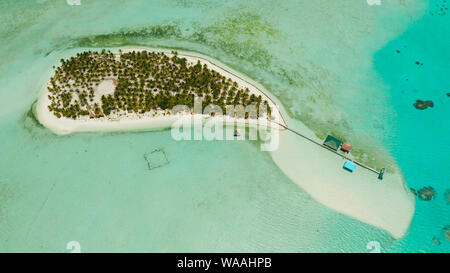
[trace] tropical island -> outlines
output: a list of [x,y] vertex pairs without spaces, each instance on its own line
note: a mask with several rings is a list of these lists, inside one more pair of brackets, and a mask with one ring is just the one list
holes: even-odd
[[[104,49],[100,51],[87,51],[79,53],[72,57],[60,60],[61,65],[57,67],[53,66],[54,74],[47,83],[45,93],[38,111],[41,122],[46,123],[50,117],[43,118],[45,109],[60,121],[52,117],[51,126],[46,126],[58,133],[71,133],[77,129],[64,130],[62,126],[58,131],[57,124],[61,125],[76,121],[107,121],[112,122],[127,119],[155,119],[170,115],[174,106],[181,105],[187,106],[189,110],[187,114],[193,114],[195,98],[201,98],[203,111],[207,105],[215,105],[219,107],[222,113],[243,120],[264,118],[272,121],[272,114],[281,115],[278,111],[274,111],[276,106],[262,91],[227,71],[228,75],[221,74],[220,68],[202,59],[191,56],[180,56],[175,50],[170,53],[141,50],[130,50],[124,53],[120,49],[116,54]],[[237,106],[247,107],[254,106],[255,112],[246,111],[242,115],[233,110]]]
[[[408,230],[414,211],[414,196],[406,185],[402,174],[396,165],[388,166],[395,170],[388,174],[381,182],[373,171],[360,167],[351,172],[342,169],[347,158],[338,153],[331,152],[318,143],[322,141],[307,127],[302,123],[289,117],[282,105],[274,102],[277,98],[267,96],[257,84],[224,66],[220,66],[206,58],[188,53],[179,54],[175,51],[129,48],[122,48],[113,52],[105,50],[76,53],[67,53],[60,61],[60,65],[49,71],[39,99],[32,109],[38,121],[56,134],[68,134],[76,132],[97,132],[150,130],[171,128],[174,123],[182,119],[220,120],[226,124],[232,123],[246,126],[261,125],[260,121],[266,121],[263,125],[276,129],[278,147],[270,152],[274,162],[292,181],[300,186],[316,200],[330,208],[387,231],[395,238],[401,238]],[[248,107],[266,106],[266,110],[236,116],[234,112],[228,113],[227,108],[238,105]],[[204,107],[215,104],[223,114],[205,114]],[[178,113],[172,109],[177,105],[184,105],[188,108]],[[200,112],[194,111],[198,98],[203,103]],[[294,132],[302,132],[301,136]]]

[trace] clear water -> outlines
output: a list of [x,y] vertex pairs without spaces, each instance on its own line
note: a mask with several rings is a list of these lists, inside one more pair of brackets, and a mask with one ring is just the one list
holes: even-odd
[[[391,249],[394,251],[441,252],[450,252],[450,243],[444,239],[442,229],[450,223],[450,204],[444,198],[444,192],[450,188],[449,152],[450,148],[449,140],[450,128],[450,98],[446,94],[450,89],[449,65],[450,59],[450,14],[444,14],[440,11],[441,7],[450,7],[446,1],[431,1],[429,8],[423,18],[410,26],[407,31],[397,38],[391,41],[380,51],[375,56],[375,65],[377,70],[389,86],[388,90],[391,97],[389,102],[397,113],[388,121],[393,123],[396,133],[386,138],[386,144],[390,149],[403,171],[409,186],[418,189],[427,186],[432,186],[437,192],[435,200],[429,202],[417,201],[415,215],[409,234]],[[435,106],[422,111],[415,109],[412,104],[418,99],[434,101]],[[432,240],[433,236],[441,241],[441,245],[436,245]],[[416,60],[424,65],[416,65]]]
[[[425,11],[434,7],[422,1],[405,1],[405,6],[389,2],[380,8],[368,6],[365,1],[200,1],[178,0],[163,1],[81,0],[81,6],[70,6],[63,0],[14,1],[6,0],[0,2],[0,138],[1,142],[0,167],[0,251],[45,251],[64,252],[69,241],[80,241],[82,251],[214,251],[367,252],[366,245],[371,240],[380,241],[384,251],[449,251],[450,242],[446,242],[440,229],[450,223],[449,205],[444,202],[443,191],[450,187],[445,142],[450,99],[445,96],[449,81],[445,78],[448,42],[443,39],[448,30],[448,16],[430,16]],[[431,184],[439,193],[432,202],[417,202],[416,214],[409,235],[395,242],[387,233],[325,208],[289,180],[273,163],[269,155],[261,152],[252,142],[175,142],[168,131],[112,134],[80,134],[58,137],[41,127],[27,114],[51,68],[61,58],[86,47],[120,46],[131,44],[182,48],[206,54],[246,74],[276,95],[292,116],[306,123],[319,133],[339,132],[353,139],[366,139],[381,154],[386,148],[399,164],[409,185],[415,188]],[[170,161],[168,165],[151,171],[147,169],[144,154],[163,147]],[[420,97],[434,100],[435,108],[420,112],[411,106]],[[433,236],[439,237],[442,243],[439,247],[431,241]],[[420,70],[414,63],[416,58],[426,64]],[[426,143],[426,149],[417,150],[418,143]],[[411,79],[406,84],[403,80],[403,74]],[[440,135],[442,143],[432,140]],[[402,46],[399,56],[394,51]]]

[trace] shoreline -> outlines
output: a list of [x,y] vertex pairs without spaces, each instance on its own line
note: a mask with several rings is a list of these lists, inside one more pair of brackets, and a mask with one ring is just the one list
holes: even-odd
[[[401,238],[407,233],[414,213],[414,198],[407,188],[399,168],[395,165],[396,173],[390,174],[382,181],[377,181],[377,176],[359,167],[354,173],[348,173],[342,169],[343,161],[337,156],[314,145],[276,125],[272,128],[278,129],[280,133],[280,147],[270,154],[274,163],[295,183],[303,189],[316,200],[331,209],[387,231],[395,238]],[[198,116],[205,120],[213,118],[198,114],[184,114],[152,117],[151,112],[145,118],[145,114],[131,114],[118,120],[110,120],[106,117],[94,119],[74,120],[67,119],[62,122],[47,109],[46,82],[41,91],[40,97],[36,105],[36,118],[43,125],[57,134],[68,134],[78,132],[103,132],[152,130],[169,129],[174,122],[184,117],[194,118]],[[248,81],[244,77],[239,76],[230,69],[224,68],[201,56],[179,53],[178,55],[192,61],[199,60],[223,75],[233,79],[241,86],[248,87],[250,91],[259,92],[275,107],[282,123],[288,127],[298,130],[313,139],[321,141],[312,131],[301,122],[290,118],[280,103],[276,103],[277,99]],[[171,50],[142,47],[121,47],[122,52],[143,50],[163,52],[167,54]],[[247,120],[240,120],[232,117],[230,122],[251,126]],[[115,53],[119,48],[110,48],[111,52]],[[394,212],[393,207],[397,208]]]
[[[195,114],[189,114],[177,115],[169,114],[165,111],[152,111],[142,114],[131,113],[123,117],[104,117],[92,119],[86,118],[80,118],[75,120],[64,117],[58,118],[46,108],[49,105],[48,92],[47,88],[48,84],[48,79],[46,83],[41,89],[40,96],[36,105],[36,117],[42,125],[48,128],[56,134],[61,135],[69,134],[79,132],[104,132],[127,131],[153,130],[158,129],[170,128],[173,123],[181,118],[194,118],[201,115],[203,120],[210,119],[210,116]],[[198,60],[202,64],[226,77],[230,78],[238,84],[240,88],[248,88],[251,94],[260,95],[265,99],[267,99],[271,108],[276,109],[272,114],[274,117],[274,122],[260,118],[257,120],[234,118],[224,115],[220,117],[214,117],[213,119],[219,120],[223,117],[225,126],[234,123],[241,125],[255,126],[253,123],[268,123],[268,127],[275,128],[280,130],[284,129],[278,125],[277,122],[287,125],[276,102],[262,90],[246,80],[227,69],[217,65],[204,57],[178,53],[179,57],[186,58],[189,64],[195,64]],[[139,47],[141,48],[125,48],[122,53],[147,50],[148,51],[162,52],[171,57],[173,54],[164,50]],[[120,54],[115,50],[111,49],[111,52],[116,55]]]
[[389,232],[395,239],[399,239],[407,235],[415,210],[415,196],[409,191],[400,169],[396,167],[396,172],[385,174],[384,180],[378,180],[377,175],[366,169],[358,167],[351,173],[341,168],[346,160],[308,141],[303,140],[289,131],[282,131],[280,135],[280,147],[272,153],[272,158],[276,165],[295,183],[307,192],[317,201],[329,208]]

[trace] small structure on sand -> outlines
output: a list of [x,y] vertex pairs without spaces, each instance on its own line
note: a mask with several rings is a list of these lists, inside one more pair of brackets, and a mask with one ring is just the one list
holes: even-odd
[[149,153],[144,154],[144,157],[147,162],[148,168],[150,170],[164,166],[170,163],[163,148],[158,148],[160,149],[156,149]]
[[347,143],[342,143],[341,146],[341,150],[347,153],[349,153],[350,152],[352,148],[351,144]]
[[382,168],[379,173],[378,178],[380,180],[382,180],[386,169],[384,168]]
[[345,164],[344,164],[343,168],[351,172],[353,172],[354,171],[356,167],[356,163],[354,163],[354,162],[350,160],[346,160]]
[[338,150],[343,142],[343,141],[340,140],[330,135],[328,135],[323,144],[328,147],[336,151]]

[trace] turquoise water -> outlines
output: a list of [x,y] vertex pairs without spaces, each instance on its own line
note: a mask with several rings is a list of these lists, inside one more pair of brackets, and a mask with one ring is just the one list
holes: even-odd
[[[81,0],[81,6],[70,6],[63,0],[19,1],[7,0],[0,3],[0,138],[2,145],[0,160],[0,252],[29,251],[65,252],[68,241],[80,241],[82,251],[214,251],[365,252],[368,241],[378,240],[385,251],[449,251],[449,242],[442,237],[441,228],[450,223],[448,206],[443,199],[444,188],[450,188],[445,153],[449,148],[445,141],[445,115],[449,113],[450,99],[444,95],[450,91],[445,69],[447,41],[443,40],[449,16],[430,17],[421,1],[406,1],[406,5],[387,3],[380,9],[371,8],[363,1],[161,1]],[[86,47],[122,46],[131,44],[180,48],[199,52],[221,61],[259,82],[276,95],[292,116],[306,123],[320,133],[338,131],[353,139],[369,135],[368,140],[381,153],[380,144],[388,149],[401,167],[409,186],[416,188],[431,184],[439,194],[429,204],[419,200],[409,235],[396,242],[387,233],[325,208],[288,179],[272,161],[269,154],[260,152],[256,142],[175,142],[168,131],[112,134],[82,134],[60,137],[41,127],[27,114],[51,68],[63,56]],[[163,147],[170,163],[158,169],[148,170],[144,154]],[[420,112],[411,105],[418,98],[434,100],[435,108]],[[419,33],[430,33],[430,29],[442,35],[420,37]],[[433,236],[439,237],[442,243],[439,247],[431,241]],[[417,151],[417,143],[426,143],[426,150]],[[417,59],[425,64],[419,68],[414,63]],[[432,140],[439,136],[443,144]],[[399,46],[402,54],[394,53]]]
[[[0,136],[3,143],[8,142],[3,151],[11,156],[1,159],[2,173],[2,251],[49,251],[63,252],[67,242],[74,240],[79,241],[83,251],[294,251],[364,251],[366,242],[378,237],[385,246],[393,242],[385,233],[333,212],[316,203],[305,193],[283,175],[271,161],[269,156],[260,152],[256,145],[245,142],[177,142],[171,139],[169,131],[138,133],[108,134],[82,134],[65,137],[58,137],[39,127],[29,118],[18,120],[8,116],[9,123],[3,123],[3,130]],[[163,167],[149,171],[143,154],[158,148],[164,148],[170,163]],[[337,226],[340,234],[336,236]]]
[[[427,186],[432,186],[437,192],[435,200],[429,202],[417,201],[415,215],[409,234],[393,246],[392,251],[443,252],[450,252],[450,245],[443,237],[442,228],[448,225],[450,221],[450,205],[444,198],[444,192],[450,188],[450,171],[448,163],[450,145],[448,141],[450,133],[450,97],[446,96],[450,89],[449,67],[450,57],[449,47],[450,43],[450,14],[441,15],[440,8],[450,6],[443,1],[431,1],[430,7],[423,18],[410,26],[401,36],[390,42],[380,51],[375,55],[375,64],[378,71],[389,86],[389,92],[392,96],[390,102],[393,106],[397,114],[388,121],[395,125],[395,133],[386,137],[386,142],[402,169],[409,186],[418,189]],[[412,105],[417,99],[432,100],[435,106],[423,111],[416,110]],[[441,245],[437,245],[430,240],[435,236],[441,241]],[[424,64],[416,66],[416,61]]]

